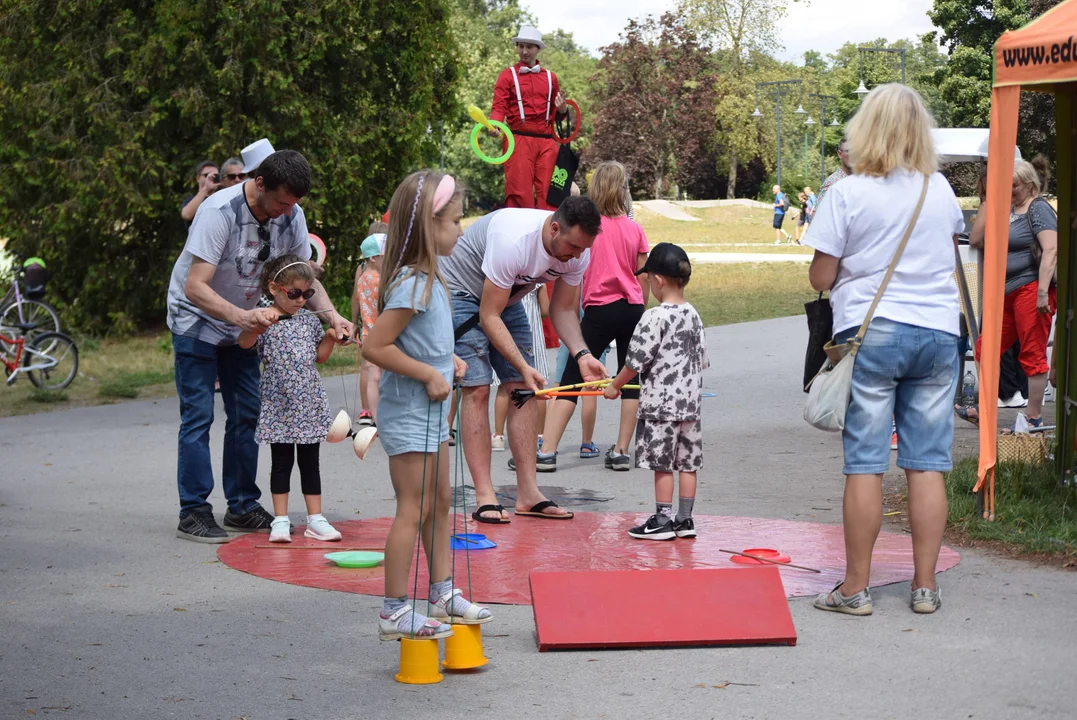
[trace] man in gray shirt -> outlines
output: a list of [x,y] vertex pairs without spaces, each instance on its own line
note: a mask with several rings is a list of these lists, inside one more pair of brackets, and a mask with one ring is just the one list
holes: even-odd
[[[209,447],[209,432],[213,421],[215,380],[219,378],[226,415],[222,483],[228,506],[223,525],[233,530],[268,532],[272,517],[258,502],[261,493],[256,484],[258,447],[253,438],[260,408],[258,352],[253,348],[244,350],[236,343],[242,330],[263,331],[271,324],[271,314],[257,307],[261,294],[261,269],[268,260],[289,252],[307,260],[311,253],[304,213],[297,203],[310,189],[310,168],[304,157],[296,151],[279,151],[263,161],[252,179],[209,196],[199,207],[181,255],[174,266],[167,295],[167,320],[173,339],[176,384],[181,408],[177,473],[180,502],[178,537],[205,543],[226,543],[230,537],[215,521],[208,498],[214,486]],[[334,310],[323,287],[316,280],[308,308],[321,314],[341,337],[350,336],[353,326]]]

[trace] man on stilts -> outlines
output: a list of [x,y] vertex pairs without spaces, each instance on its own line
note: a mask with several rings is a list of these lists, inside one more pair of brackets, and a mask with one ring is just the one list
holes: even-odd
[[501,71],[495,84],[491,118],[506,124],[515,136],[515,151],[505,163],[505,207],[528,208],[555,210],[546,200],[559,146],[554,139],[554,121],[567,113],[567,105],[555,74],[539,65],[537,56],[545,47],[541,33],[533,27],[523,26],[514,41],[520,62]]

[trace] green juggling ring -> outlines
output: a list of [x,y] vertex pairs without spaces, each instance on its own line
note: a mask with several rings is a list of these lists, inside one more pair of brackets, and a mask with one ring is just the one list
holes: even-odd
[[488,120],[489,124],[500,130],[508,140],[507,149],[503,155],[496,157],[485,154],[480,148],[478,142],[479,133],[485,128],[481,125],[477,123],[472,130],[470,137],[471,146],[476,155],[482,160],[487,163],[496,165],[504,163],[513,154],[515,142],[512,131],[504,124],[498,121]]

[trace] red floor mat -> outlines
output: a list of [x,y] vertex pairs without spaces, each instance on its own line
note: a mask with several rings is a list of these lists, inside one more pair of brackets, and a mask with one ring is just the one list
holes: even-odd
[[[757,518],[696,515],[697,539],[653,543],[629,538],[626,530],[646,519],[646,513],[577,513],[574,520],[562,521],[517,517],[508,525],[467,524],[467,532],[482,533],[498,544],[497,548],[470,552],[470,598],[481,603],[530,604],[529,573],[587,570],[747,569],[730,563],[730,557],[717,549],[776,548],[790,556],[793,563],[822,569],[821,575],[783,567],[780,572],[786,596],[806,596],[831,590],[844,576],[844,544],[841,526]],[[260,549],[255,546],[269,544],[266,534],[246,534],[219,548],[218,557],[228,566],[264,578],[292,584],[377,596],[383,595],[383,569],[340,569],[321,556],[342,546],[381,549],[393,518],[384,517],[369,520],[331,521],[343,535],[342,543],[320,543],[304,538],[300,527],[289,547],[307,546],[313,550]],[[874,551],[871,583],[873,587],[912,579],[913,571],[910,536],[881,532]],[[464,552],[456,552],[455,585],[469,591],[468,559]],[[936,568],[941,572],[958,564],[959,554],[943,546]],[[425,569],[420,571],[420,595],[425,597],[427,582]]]
[[741,569],[565,572],[537,572],[529,575],[539,651],[564,649],[781,644],[796,645],[796,635],[778,568],[758,567]]

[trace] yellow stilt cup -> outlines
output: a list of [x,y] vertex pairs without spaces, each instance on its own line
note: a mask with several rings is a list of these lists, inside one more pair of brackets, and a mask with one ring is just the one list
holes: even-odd
[[453,624],[453,635],[445,640],[445,660],[442,667],[447,670],[466,670],[481,667],[487,664],[488,660],[484,655],[482,644],[481,625],[475,625]]
[[431,639],[411,639],[405,638],[400,640],[400,669],[394,678],[399,682],[407,684],[433,684],[441,681],[443,677],[438,668],[438,641]]

